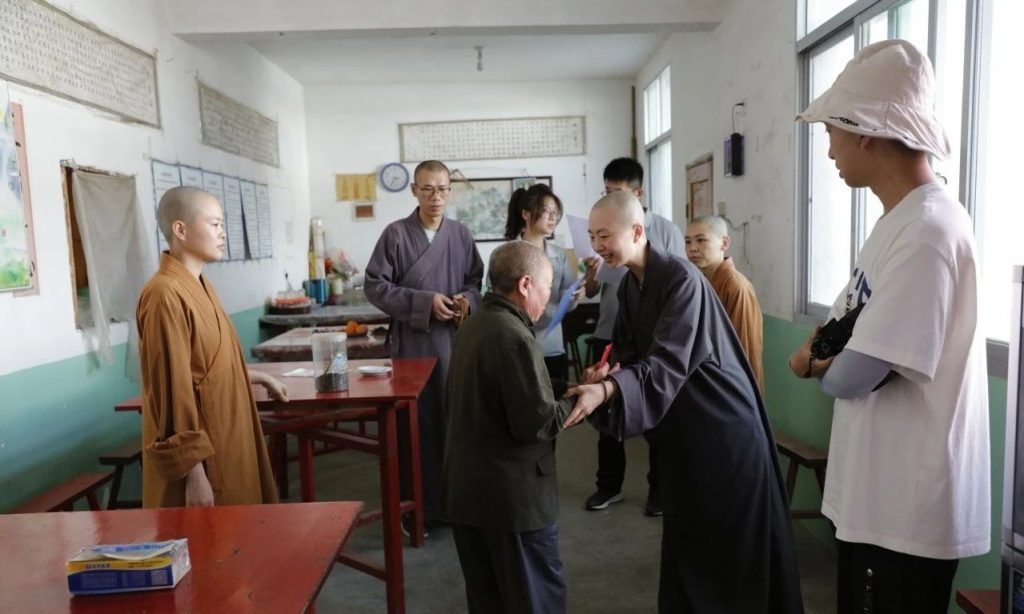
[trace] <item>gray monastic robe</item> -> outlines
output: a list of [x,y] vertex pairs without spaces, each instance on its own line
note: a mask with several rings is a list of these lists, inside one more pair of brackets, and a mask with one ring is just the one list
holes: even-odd
[[[469,300],[472,311],[479,305],[483,264],[470,232],[464,225],[452,219],[444,219],[433,240],[429,242],[416,210],[406,218],[393,222],[386,227],[376,245],[366,269],[365,292],[370,302],[390,316],[390,355],[394,358],[419,357],[437,357],[439,362],[418,402],[425,518],[433,521],[440,513],[440,477],[443,448],[442,398],[455,326],[450,322],[440,322],[432,318],[433,297],[436,292],[451,297],[462,292]],[[403,496],[409,493],[408,476],[403,469]]]
[[786,493],[764,405],[754,376],[727,315],[706,278],[690,261],[649,248],[643,283],[631,272],[624,277],[619,290],[619,310],[613,335],[612,361],[622,362],[622,370],[612,375],[622,395],[592,414],[592,424],[615,437],[624,438],[650,431],[659,453],[661,499],[665,511],[659,608],[664,612],[772,614],[803,612]]

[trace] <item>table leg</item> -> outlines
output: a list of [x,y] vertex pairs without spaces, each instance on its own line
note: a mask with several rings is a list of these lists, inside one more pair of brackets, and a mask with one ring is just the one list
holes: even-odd
[[378,407],[378,417],[380,449],[381,491],[382,516],[384,539],[385,578],[387,599],[387,612],[392,613],[401,613],[405,611],[402,541],[400,522],[400,489],[397,433],[394,407],[383,405]]
[[313,472],[313,441],[305,436],[297,435],[298,445],[298,452],[300,476],[300,482],[301,498],[303,502],[311,502],[315,501],[315,484]]
[[270,455],[275,474],[276,482],[279,493],[279,498],[282,500],[288,499],[289,495],[288,460],[287,437],[285,433],[277,433],[270,436],[271,443],[270,448]]
[[414,520],[414,530],[410,540],[413,547],[421,547],[425,546],[424,533],[424,521],[422,475],[420,448],[420,439],[418,429],[418,407],[416,401],[411,401],[403,404],[404,413],[408,426],[410,445],[408,457],[410,465],[411,491],[410,495],[414,504],[413,516]]

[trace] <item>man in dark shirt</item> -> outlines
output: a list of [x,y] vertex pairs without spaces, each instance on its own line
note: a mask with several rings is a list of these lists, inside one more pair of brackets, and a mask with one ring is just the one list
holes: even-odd
[[481,307],[465,321],[455,335],[446,388],[446,430],[443,472],[443,494],[465,580],[468,608],[471,613],[517,612],[553,613],[566,611],[566,587],[558,551],[557,500],[554,443],[572,403],[560,398],[565,386],[556,392],[545,368],[543,352],[534,335],[533,324],[544,312],[552,285],[552,267],[545,253],[528,242],[512,242],[497,248],[489,262],[490,293],[483,299]]

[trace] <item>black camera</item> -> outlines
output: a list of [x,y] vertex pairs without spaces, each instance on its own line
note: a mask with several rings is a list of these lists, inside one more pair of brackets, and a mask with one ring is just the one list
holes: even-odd
[[863,303],[854,309],[849,311],[839,319],[832,319],[822,326],[812,342],[810,352],[812,358],[820,360],[837,355],[845,346],[851,337],[855,323],[861,311],[866,303]]

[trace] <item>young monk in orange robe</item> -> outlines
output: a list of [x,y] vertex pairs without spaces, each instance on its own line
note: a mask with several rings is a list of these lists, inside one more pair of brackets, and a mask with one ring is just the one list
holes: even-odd
[[287,401],[287,390],[278,380],[261,373],[247,371],[238,337],[210,282],[201,274],[204,264],[221,259],[225,242],[222,207],[213,196],[197,188],[181,187],[169,190],[160,201],[156,217],[171,249],[161,256],[160,269],[143,288],[137,308],[142,374],[143,503],[146,508],[268,503],[277,501],[276,490],[250,384],[262,384],[274,398]]
[[763,361],[763,316],[753,286],[747,277],[737,270],[732,258],[725,255],[732,242],[725,219],[717,216],[706,216],[692,220],[687,227],[685,239],[687,257],[708,279],[714,291],[722,303],[743,348],[762,394],[764,390]]

